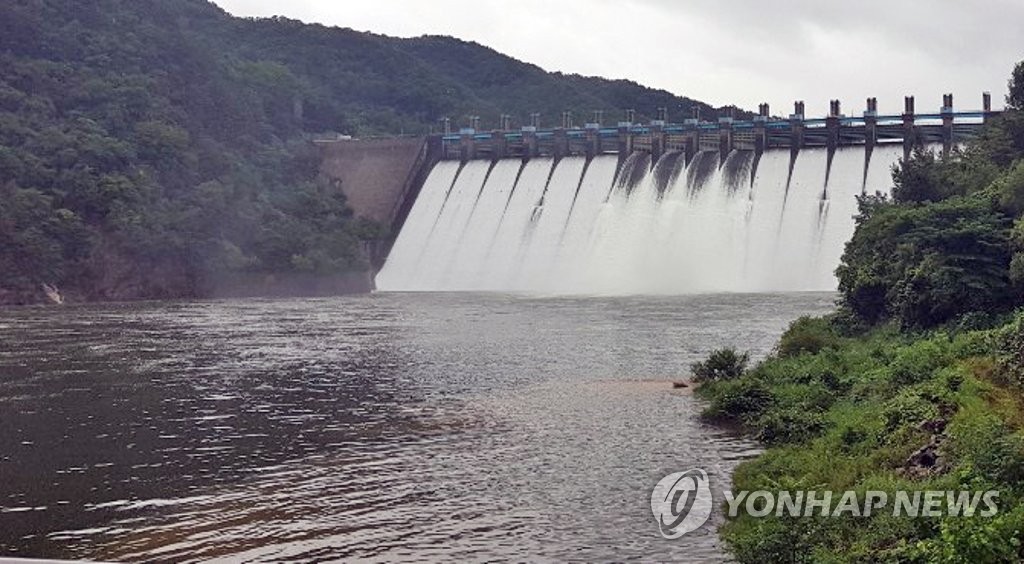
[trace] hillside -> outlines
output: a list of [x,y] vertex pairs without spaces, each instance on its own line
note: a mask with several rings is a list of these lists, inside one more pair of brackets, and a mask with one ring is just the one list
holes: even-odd
[[332,288],[365,289],[367,268],[361,242],[384,235],[380,227],[352,217],[341,195],[315,182],[318,160],[308,136],[325,132],[371,135],[429,132],[443,115],[463,123],[468,115],[481,115],[483,127],[493,126],[502,112],[524,120],[529,112],[540,111],[551,124],[568,108],[581,120],[596,108],[616,117],[623,107],[633,107],[645,118],[664,105],[679,116],[697,102],[631,83],[548,73],[475,44],[439,37],[399,39],[277,18],[260,20],[234,18],[206,0],[14,0],[0,4],[0,304],[38,301],[42,283],[57,286],[75,300],[206,296],[241,286],[260,293],[265,281],[342,277]]

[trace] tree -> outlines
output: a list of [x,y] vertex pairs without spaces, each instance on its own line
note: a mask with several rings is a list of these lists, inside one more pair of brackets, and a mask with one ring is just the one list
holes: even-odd
[[997,210],[992,197],[985,193],[971,196],[957,196],[940,202],[913,206],[894,203],[876,203],[861,211],[855,233],[845,250],[841,266],[837,270],[844,303],[864,320],[872,324],[891,317],[908,327],[930,327],[971,311],[997,311],[1012,308],[1015,304],[1009,276],[1011,220]]
[[1006,99],[1008,107],[1018,110],[1024,110],[1024,61],[1020,61],[1014,68],[1010,79],[1008,83],[1009,92]]
[[917,149],[909,160],[902,159],[894,166],[892,175],[894,186],[892,192],[893,199],[898,203],[912,203],[937,202],[947,197],[946,190],[948,186],[942,179],[942,172],[935,155],[930,151]]
[[694,363],[691,368],[695,382],[706,382],[732,380],[739,378],[747,368],[750,358],[749,353],[738,353],[734,348],[724,348],[713,351],[705,361]]

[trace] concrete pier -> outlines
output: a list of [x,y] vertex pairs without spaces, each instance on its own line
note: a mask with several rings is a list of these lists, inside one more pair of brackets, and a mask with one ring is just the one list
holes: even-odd
[[909,159],[915,146],[917,146],[919,137],[915,128],[915,100],[914,96],[905,96],[904,112],[902,115],[904,160]]
[[790,164],[789,169],[791,174],[800,149],[804,146],[804,110],[804,101],[797,101],[794,105],[794,113],[790,115],[789,121],[790,129],[789,150],[790,148]]
[[877,142],[877,126],[878,122],[877,105],[877,99],[872,97],[867,99],[866,104],[866,109],[863,113],[863,118],[865,130],[864,140],[867,152],[869,156]]
[[665,123],[662,119],[651,123],[650,130],[650,151],[652,155],[652,161],[655,162],[665,153],[666,143],[666,139],[664,129]]
[[476,149],[475,130],[471,128],[467,128],[460,131],[459,140],[460,159],[463,161],[472,160],[476,158]]
[[553,135],[553,157],[557,160],[569,155],[569,145],[566,130],[565,128],[561,128],[554,130]]
[[734,149],[733,138],[733,125],[734,119],[731,117],[721,117],[718,124],[719,138],[719,143],[720,163],[724,163],[728,155]]
[[945,94],[943,97],[943,104],[940,111],[942,118],[942,131],[943,155],[948,155],[952,149],[954,142],[954,136],[953,127],[954,119],[953,94]]
[[[618,126],[617,133],[618,140],[617,145],[617,152],[619,156],[620,165],[623,160],[633,151],[634,137],[632,130],[633,126],[632,122],[620,122]],[[599,136],[603,133],[603,129],[598,131]]]

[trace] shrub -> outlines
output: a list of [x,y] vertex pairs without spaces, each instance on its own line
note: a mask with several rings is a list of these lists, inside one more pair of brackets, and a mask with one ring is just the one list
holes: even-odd
[[950,346],[950,354],[952,358],[959,359],[964,359],[986,355],[992,355],[995,351],[991,331],[980,331],[974,330],[956,334]]
[[926,341],[920,341],[899,351],[891,366],[891,380],[895,383],[901,385],[908,385],[924,381],[930,378],[935,371],[947,363],[946,352],[934,339]]
[[[843,337],[852,337],[861,335],[868,331],[871,327],[858,313],[845,303],[838,303],[836,311],[826,317],[837,335]],[[884,296],[882,300],[884,303]]]
[[1011,261],[1009,274],[1011,282],[1018,288],[1024,286],[1024,252],[1018,251],[1013,254]]
[[823,349],[838,346],[839,338],[835,330],[827,319],[804,316],[794,321],[780,339],[777,349],[779,356],[794,356],[804,353],[816,354]]
[[854,427],[845,427],[841,432],[839,436],[840,440],[840,444],[845,452],[849,452],[869,438],[868,432],[863,429]]
[[798,408],[803,410],[818,411],[828,410],[835,402],[837,394],[820,381],[803,384],[781,384],[773,383],[772,390],[778,404],[790,408]]
[[813,551],[814,539],[819,538],[815,532],[824,525],[821,519],[805,519],[771,516],[761,519],[746,519],[742,527],[732,526],[725,535],[738,562],[769,562],[808,563],[816,561]]
[[705,411],[705,415],[713,418],[718,417],[737,420],[759,416],[775,402],[774,396],[767,386],[758,380],[750,379],[740,379],[742,380],[726,381],[716,385],[710,393],[710,404]]
[[892,433],[903,427],[916,425],[922,421],[934,418],[939,414],[939,410],[935,403],[922,395],[919,390],[905,390],[884,404],[882,415],[885,423],[884,432]]
[[849,388],[848,383],[844,382],[833,372],[829,371],[825,371],[820,376],[821,383],[829,389],[835,391],[845,390]]
[[1024,476],[1024,438],[1007,428],[1006,424],[993,414],[974,409],[963,412],[956,417],[949,427],[952,449],[958,459],[965,463],[982,477],[1009,483],[1019,483]]
[[1000,208],[1009,215],[1016,217],[1024,212],[1024,161],[1017,161],[1007,172],[992,183],[992,189],[997,195]]
[[804,442],[820,435],[825,428],[825,423],[823,418],[819,413],[800,408],[770,410],[755,423],[758,428],[757,439],[769,445]]
[[957,335],[968,332],[986,330],[999,326],[1006,320],[1002,315],[997,315],[982,311],[972,311],[966,313],[953,321],[948,327],[953,334]]
[[998,371],[1004,383],[1020,388],[1024,386],[1024,313],[1020,313],[1012,322],[995,332],[994,337]]
[[701,382],[706,382],[736,379],[743,374],[749,362],[749,353],[740,354],[730,347],[713,351],[705,361],[696,363],[691,366],[694,381]]
[[1020,562],[1022,558],[1021,532],[1024,528],[1024,507],[1018,506],[1006,508],[1000,503],[1000,513],[991,517],[945,517],[939,525],[937,535],[919,541],[909,552],[912,561],[943,563],[986,562]]

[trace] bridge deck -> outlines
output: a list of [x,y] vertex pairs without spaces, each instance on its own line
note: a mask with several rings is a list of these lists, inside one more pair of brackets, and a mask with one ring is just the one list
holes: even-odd
[[977,134],[986,120],[999,113],[990,111],[944,112],[929,114],[874,115],[871,111],[860,117],[834,116],[810,119],[795,115],[787,119],[756,118],[752,121],[733,121],[725,117],[717,122],[687,121],[683,123],[620,124],[613,128],[590,124],[582,128],[564,128],[541,130],[527,126],[520,130],[488,131],[462,130],[458,133],[439,136],[443,158],[464,160],[515,157],[622,154],[638,150],[652,152],[656,157],[667,151],[683,151],[689,156],[698,151],[743,149],[759,151],[776,148],[826,147],[832,149],[840,146],[902,143],[908,153],[915,146],[928,143],[942,143],[947,149]]

